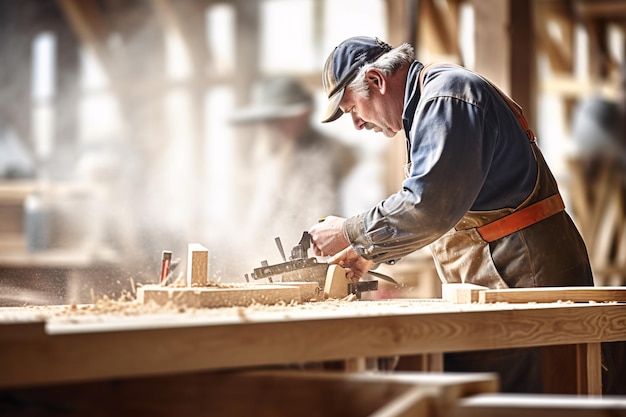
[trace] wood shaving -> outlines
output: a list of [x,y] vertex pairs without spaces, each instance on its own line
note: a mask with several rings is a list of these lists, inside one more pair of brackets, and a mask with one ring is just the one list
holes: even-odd
[[[104,295],[92,304],[12,307],[0,307],[0,322],[15,322],[54,319],[58,318],[72,322],[81,317],[103,321],[113,317],[160,315],[188,317],[192,316],[213,317],[237,317],[244,322],[253,321],[259,314],[270,313],[280,313],[287,317],[302,313],[311,312],[331,315],[336,312],[341,315],[348,314],[385,314],[390,311],[412,313],[442,311],[469,311],[489,309],[518,308],[516,304],[497,303],[493,304],[450,304],[441,299],[425,299],[403,298],[383,300],[358,300],[353,294],[341,299],[329,299],[322,301],[279,303],[273,305],[255,304],[244,307],[194,308],[172,304],[160,305],[150,302],[141,304],[131,292],[123,292],[119,299],[112,299]],[[217,282],[213,285],[229,287],[238,285]],[[536,307],[532,304],[518,306],[521,308]],[[574,304],[570,302],[552,303],[558,305]],[[537,308],[541,308],[542,304],[536,304]],[[609,302],[606,304],[616,304],[616,302]]]

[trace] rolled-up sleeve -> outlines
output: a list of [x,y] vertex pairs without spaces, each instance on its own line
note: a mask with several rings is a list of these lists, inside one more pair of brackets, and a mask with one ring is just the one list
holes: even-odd
[[485,124],[484,110],[474,103],[453,96],[438,96],[421,102],[416,112],[410,132],[412,165],[410,177],[403,182],[402,189],[366,212],[347,219],[344,231],[358,255],[377,262],[386,262],[398,259],[433,242],[453,227],[472,206],[484,182],[492,160],[494,145],[484,138],[490,136],[490,127]]

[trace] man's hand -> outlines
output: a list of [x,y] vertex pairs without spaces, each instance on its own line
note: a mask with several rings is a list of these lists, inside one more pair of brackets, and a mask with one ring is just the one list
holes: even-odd
[[349,246],[331,257],[328,261],[329,264],[337,264],[340,266],[348,269],[346,277],[352,281],[356,282],[371,269],[374,267],[375,263],[360,256],[355,252],[353,247]]
[[329,216],[322,222],[315,225],[310,228],[309,233],[311,237],[314,253],[318,256],[332,256],[350,245],[350,243],[344,234],[343,227],[345,220],[344,218],[333,216]]

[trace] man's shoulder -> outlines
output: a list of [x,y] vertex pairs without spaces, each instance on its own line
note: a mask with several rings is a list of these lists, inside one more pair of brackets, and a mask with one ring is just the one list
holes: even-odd
[[473,102],[478,102],[482,101],[485,91],[490,91],[491,88],[486,80],[478,74],[462,66],[442,63],[443,64],[431,64],[425,67],[425,71],[423,85],[423,89],[422,93],[424,97],[432,98],[441,97],[454,97]]

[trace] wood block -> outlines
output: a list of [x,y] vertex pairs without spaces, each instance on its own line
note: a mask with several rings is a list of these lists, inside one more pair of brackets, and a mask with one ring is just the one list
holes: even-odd
[[442,284],[442,297],[445,301],[456,304],[470,304],[475,302],[479,302],[479,294],[489,289],[487,287],[464,283],[456,283],[452,284]]
[[551,287],[529,288],[517,288],[509,289],[489,290],[481,292],[478,297],[478,303],[508,302],[509,303],[527,303],[531,302],[542,303],[549,303],[561,301],[584,302],[626,302],[626,287],[597,287],[582,286],[578,287]]
[[208,272],[209,268],[208,259],[208,249],[197,243],[192,243],[188,245],[187,279],[187,287],[205,287],[208,283]]
[[348,284],[350,281],[346,277],[346,273],[344,268],[337,265],[329,265],[324,288],[324,298],[342,299],[348,295]]
[[154,302],[159,305],[171,304],[191,308],[213,308],[239,306],[248,306],[252,304],[259,304],[270,305],[281,303],[301,302],[300,290],[299,286],[293,286],[269,284],[242,284],[241,286],[217,287],[163,287],[159,285],[149,285],[138,288],[137,293],[137,300],[142,303]]
[[300,298],[302,302],[317,301],[321,301],[323,297],[322,294],[322,290],[317,282],[293,281],[288,282],[274,282],[273,285],[286,286],[295,286],[299,288],[300,292]]

